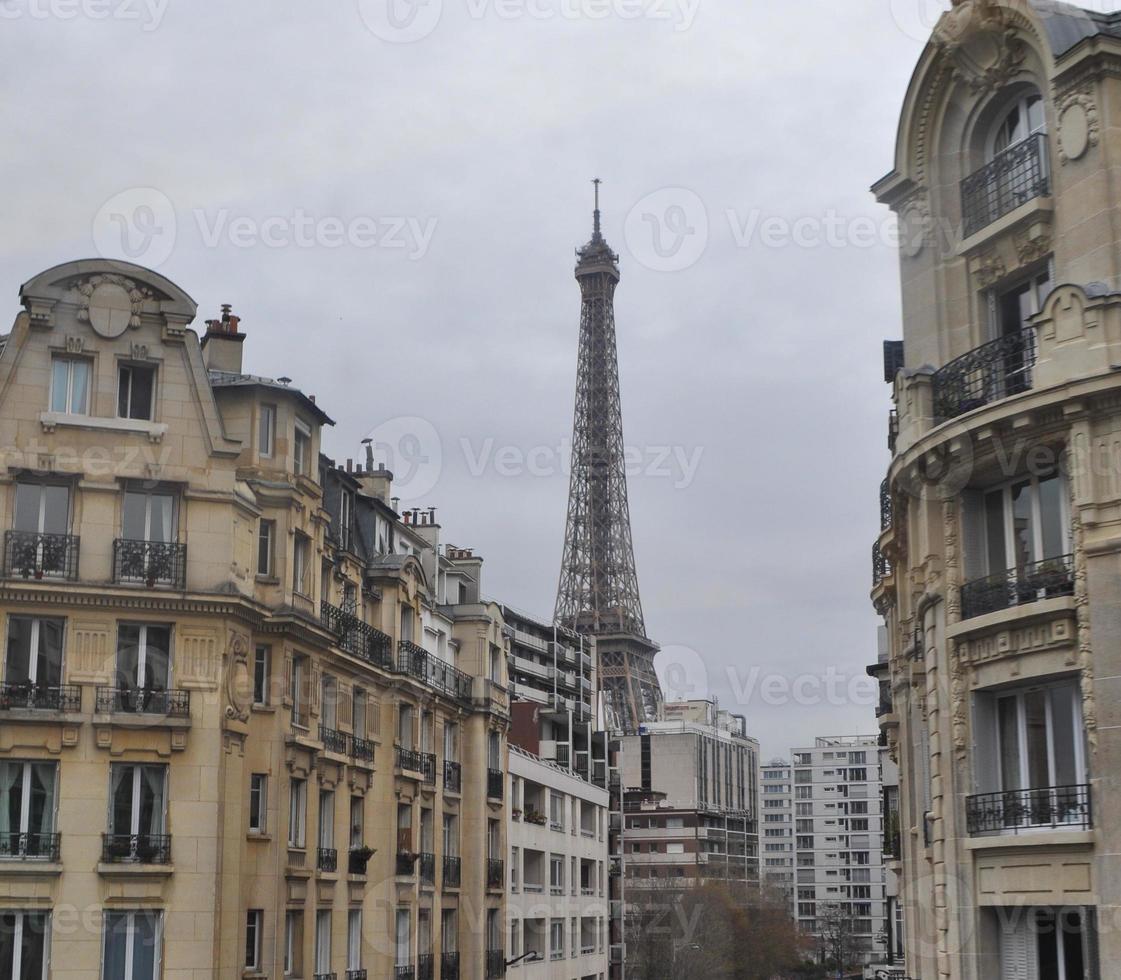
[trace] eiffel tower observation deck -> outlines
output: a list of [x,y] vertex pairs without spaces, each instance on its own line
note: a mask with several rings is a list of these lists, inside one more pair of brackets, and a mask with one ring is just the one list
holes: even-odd
[[598,180],[596,179],[593,236],[577,253],[576,278],[581,288],[582,304],[570,487],[565,542],[555,615],[558,624],[596,637],[600,663],[600,687],[612,729],[634,733],[643,722],[660,720],[663,696],[653,665],[658,646],[646,636],[633,550],[628,501],[614,312],[614,291],[620,279],[618,258],[602,235]]

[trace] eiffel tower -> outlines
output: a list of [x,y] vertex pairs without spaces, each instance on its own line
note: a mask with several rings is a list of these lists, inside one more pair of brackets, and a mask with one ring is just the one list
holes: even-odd
[[582,306],[570,486],[565,542],[555,614],[557,624],[596,637],[600,666],[600,691],[612,730],[634,733],[642,723],[661,718],[663,697],[653,664],[658,647],[646,635],[634,559],[627,490],[613,299],[620,276],[617,256],[602,237],[598,178],[595,183],[593,238],[577,252],[576,278],[581,288]]

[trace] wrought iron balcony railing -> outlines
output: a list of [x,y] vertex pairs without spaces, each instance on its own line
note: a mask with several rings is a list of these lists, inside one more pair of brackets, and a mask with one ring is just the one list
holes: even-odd
[[356,969],[348,969],[345,974],[345,980],[367,980],[367,970],[364,968],[358,968]]
[[457,856],[444,855],[443,860],[443,865],[442,886],[444,889],[455,888],[459,888],[461,884],[461,858]]
[[460,980],[460,954],[457,952],[444,952],[441,957],[441,980]]
[[446,760],[444,764],[444,775],[443,786],[446,791],[456,793],[461,792],[461,767],[460,763]]
[[364,622],[355,612],[334,605],[322,600],[320,610],[322,624],[338,637],[338,645],[344,650],[373,664],[388,670],[395,669],[391,652],[392,642],[388,635]]
[[420,954],[417,958],[417,969],[416,980],[433,980],[434,970],[434,960],[432,954]]
[[878,542],[873,545],[872,557],[873,573],[873,588],[877,588],[891,573],[891,564],[883,553]]
[[60,833],[0,833],[0,860],[35,860],[48,861],[57,863],[60,859]]
[[501,800],[504,796],[504,787],[505,779],[504,774],[501,770],[495,769],[488,769],[487,778],[487,794],[489,799]]
[[494,889],[503,888],[505,881],[504,861],[500,859],[492,859],[487,860],[487,888]]
[[355,736],[351,736],[351,756],[358,761],[373,763],[375,758],[375,746],[373,741]]
[[81,712],[81,687],[77,685],[42,685],[28,681],[0,683],[0,711],[11,710],[25,710],[76,713]]
[[963,620],[1014,606],[1024,605],[1048,598],[1073,595],[1074,586],[1073,555],[1066,555],[1045,560],[965,583],[961,589],[961,613]]
[[337,975],[333,972],[328,972],[326,973],[319,973],[313,974],[313,980],[337,980]]
[[126,863],[130,862],[159,865],[171,864],[171,836],[150,834],[103,834],[102,862],[107,863]]
[[399,851],[396,856],[396,874],[399,876],[413,876],[418,855],[407,851]]
[[426,784],[435,786],[436,781],[436,774],[437,762],[435,754],[431,753],[421,753],[423,781]]
[[1070,786],[1007,791],[970,796],[966,802],[967,830],[970,835],[1017,833],[1024,830],[1043,829],[1087,830],[1093,828],[1093,811],[1090,785],[1083,784]]
[[963,180],[961,186],[963,225],[963,236],[967,238],[1032,200],[1047,196],[1050,192],[1048,156],[1048,141],[1045,134],[1035,134],[1000,153],[990,162]]
[[95,708],[98,713],[121,713],[165,715],[169,717],[190,718],[190,690],[159,690],[148,688],[108,687],[97,687]]
[[934,414],[939,421],[949,420],[986,405],[1029,390],[1032,386],[1032,373],[1036,359],[1036,335],[1033,326],[1005,335],[970,351],[945,365],[933,375],[932,384]]
[[880,505],[881,531],[886,530],[892,526],[893,522],[893,500],[890,488],[889,482],[886,478],[881,484],[880,489]]
[[421,752],[396,746],[396,766],[402,770],[421,774],[423,781],[428,784],[435,785],[436,759],[434,754]]
[[348,738],[347,734],[322,724],[319,727],[319,740],[323,743],[325,750],[343,755],[349,754]]
[[115,539],[113,547],[113,568],[114,582],[122,584],[143,584],[150,588],[161,586],[178,589],[185,589],[186,571],[186,545],[178,543],[125,539]]
[[434,885],[435,881],[435,871],[436,863],[434,854],[429,852],[421,852],[418,863],[419,869],[420,879],[423,883]]
[[348,873],[355,875],[365,875],[367,872],[368,863],[374,852],[365,846],[351,848],[348,855]]
[[505,951],[501,949],[492,949],[486,951],[485,964],[486,980],[496,980],[506,975],[506,968]]
[[317,847],[317,870],[324,872],[332,873],[337,871],[337,864],[338,854],[337,849],[326,847]]
[[470,701],[471,697],[472,678],[467,674],[433,656],[412,641],[402,640],[398,646],[398,672],[414,677],[429,686],[453,698],[463,701]]
[[25,579],[59,578],[67,580],[77,580],[80,538],[75,535],[42,533],[8,530],[5,536],[4,577],[21,577]]
[[415,967],[411,965],[397,965],[394,969],[394,980],[416,980],[415,971]]

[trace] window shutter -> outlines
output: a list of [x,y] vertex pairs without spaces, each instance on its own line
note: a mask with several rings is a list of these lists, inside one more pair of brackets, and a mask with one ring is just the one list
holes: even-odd
[[983,577],[986,573],[984,521],[984,495],[978,490],[964,490],[961,495],[961,513],[960,517],[963,578],[967,581]]
[[376,698],[372,695],[367,695],[367,731],[372,733],[377,736],[382,736],[380,704]]
[[[1014,922],[1002,920],[1001,951],[1001,980],[1039,980],[1038,954],[1034,934],[1028,927],[1029,910],[1022,910]],[[1012,909],[1003,909],[1001,913],[1008,915]]]
[[973,695],[972,741],[973,777],[974,793],[986,793],[999,791],[999,765],[996,708],[995,698],[990,693],[980,692]]
[[341,725],[348,727],[352,727],[352,703],[351,686],[347,683],[340,680],[337,685],[337,695],[336,699],[338,707],[338,720]]
[[284,659],[284,670],[283,679],[284,683],[283,694],[283,700],[285,704],[291,704],[292,684],[292,657],[289,652]]

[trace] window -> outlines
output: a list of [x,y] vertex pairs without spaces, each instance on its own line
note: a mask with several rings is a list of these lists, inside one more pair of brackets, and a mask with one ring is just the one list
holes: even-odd
[[4,760],[0,762],[0,859],[15,858],[51,858],[54,853],[54,839],[57,781],[57,764]]
[[261,519],[259,523],[257,562],[257,575],[264,577],[273,577],[275,547],[276,521]]
[[409,909],[401,908],[396,911],[395,946],[395,966],[400,967],[406,967],[411,965],[411,914]]
[[295,476],[308,476],[311,471],[311,430],[309,426],[301,421],[296,420],[294,430],[293,457],[293,465]]
[[247,911],[246,924],[245,959],[245,969],[255,971],[259,970],[261,965],[261,943],[263,920],[263,910],[257,909]]
[[150,848],[163,849],[162,836],[165,832],[166,814],[166,785],[167,767],[162,765],[145,765],[113,763],[110,772],[110,789],[109,834],[113,839],[110,843],[115,857],[148,861]]
[[305,779],[291,778],[290,783],[290,797],[288,845],[295,848],[304,848],[306,839],[306,813],[307,787]]
[[330,973],[331,961],[331,932],[332,926],[330,910],[321,909],[316,912],[315,954],[316,973],[321,975]]
[[150,366],[124,364],[119,367],[118,376],[118,395],[117,412],[119,419],[152,420],[154,416],[154,399],[156,376],[156,367]]
[[5,682],[10,685],[29,685],[37,688],[60,686],[62,679],[63,621],[13,616],[9,618],[7,652],[5,668]]
[[362,911],[358,909],[352,909],[348,911],[347,950],[347,971],[355,971],[362,969]]
[[307,688],[310,668],[306,657],[302,656],[294,656],[291,662],[290,697],[292,704],[292,724],[306,729],[308,721],[308,707],[309,696]]
[[1046,122],[1043,102],[1041,96],[1034,91],[1020,97],[1002,117],[992,136],[989,151],[990,160],[1005,150],[1021,142],[1030,136],[1046,131]]
[[169,691],[171,678],[170,645],[171,632],[170,627],[145,624],[121,624],[118,628],[117,659],[117,686],[122,692],[137,691]]
[[320,724],[327,729],[337,729],[337,712],[338,690],[337,680],[334,676],[325,673],[322,677],[321,688]]
[[266,832],[267,822],[267,789],[268,775],[261,773],[252,773],[250,780],[249,813],[249,830],[253,833],[262,834]]
[[302,973],[303,914],[298,911],[287,911],[285,918],[285,938],[284,947],[283,970],[285,977],[299,977]]
[[332,849],[334,844],[335,795],[333,791],[321,790],[319,794],[319,833],[318,846],[323,849]]
[[351,849],[363,846],[364,840],[364,796],[352,796],[350,806],[350,845]]
[[442,925],[441,932],[443,953],[454,953],[458,951],[458,921],[456,909],[445,909],[442,913]]
[[366,738],[368,733],[367,724],[367,693],[364,688],[355,686],[352,693],[352,724],[353,734],[359,738]]
[[398,740],[403,749],[412,749],[414,742],[414,710],[412,706],[402,703],[398,709]]
[[88,360],[63,357],[55,357],[52,362],[52,372],[50,406],[53,413],[77,415],[89,415],[89,399],[91,364]]
[[174,541],[176,537],[176,494],[165,491],[125,490],[121,517],[121,537],[134,542],[158,542],[166,544]]
[[255,649],[254,655],[253,678],[253,704],[262,706],[269,704],[269,691],[271,650],[268,646],[258,645]]
[[565,932],[563,919],[552,919],[550,925],[550,959],[560,959],[564,958],[565,952]]
[[340,513],[338,531],[340,547],[347,551],[350,547],[354,508],[354,497],[351,492],[344,490],[340,497]]
[[72,557],[70,541],[63,536],[69,534],[70,518],[70,488],[63,484],[32,482],[18,482],[16,486],[13,531],[20,532],[10,537],[9,554],[9,570],[27,576],[64,575],[76,571],[69,566],[76,561],[76,547]]
[[10,911],[0,911],[0,975],[15,980],[47,980],[50,926],[48,913]]
[[550,885],[552,894],[563,895],[564,889],[564,856],[554,854],[550,856]]
[[102,977],[117,980],[156,980],[160,971],[160,949],[162,934],[162,915],[159,911],[139,910],[105,912],[103,950]]
[[275,450],[276,411],[275,405],[263,404],[260,408],[258,424],[258,452],[261,457],[273,457]]
[[300,532],[296,532],[294,537],[293,556],[293,591],[306,597],[311,597],[311,542],[308,536]]

